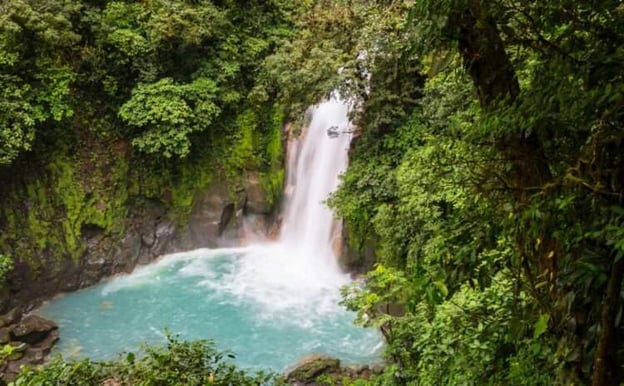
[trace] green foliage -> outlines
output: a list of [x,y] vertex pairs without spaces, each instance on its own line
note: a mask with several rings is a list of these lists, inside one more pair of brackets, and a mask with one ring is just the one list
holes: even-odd
[[74,73],[72,67],[58,59],[62,54],[71,51],[71,47],[79,41],[79,36],[71,30],[70,19],[75,6],[54,0],[41,9],[31,2],[20,0],[9,0],[2,3],[0,21],[0,68],[2,72],[0,79],[0,107],[3,113],[0,119],[0,164],[10,164],[20,153],[30,150],[35,139],[38,126],[48,121],[65,122],[74,112],[69,102],[70,84],[74,79]]
[[0,365],[5,365],[8,360],[15,359],[14,357],[19,354],[25,349],[26,345],[25,343],[20,343],[19,345],[9,344],[5,344],[1,346],[0,353]]
[[[277,203],[284,178],[281,141],[282,107],[273,109],[273,102],[256,100],[250,93],[257,83],[259,63],[291,34],[292,3],[281,1],[262,3],[160,1],[126,2],[10,0],[0,3],[0,134],[1,197],[0,244],[4,252],[29,265],[34,272],[62,270],[64,258],[81,259],[86,248],[84,229],[97,229],[105,243],[119,239],[126,229],[128,212],[154,200],[167,209],[167,215],[183,229],[198,193],[218,177],[236,190],[249,169],[258,173],[271,204]],[[262,84],[254,90],[264,92]]]
[[130,125],[142,130],[132,142],[141,152],[161,154],[168,159],[173,156],[186,157],[190,151],[190,134],[205,129],[219,112],[219,108],[213,102],[217,90],[214,82],[204,78],[199,78],[189,85],[176,85],[172,79],[166,78],[152,84],[140,85],[135,89],[131,98],[120,108],[120,117]]
[[94,385],[108,382],[137,385],[171,385],[176,384],[199,385],[261,385],[278,384],[274,375],[261,373],[251,374],[238,368],[230,362],[234,355],[230,353],[217,351],[211,341],[202,340],[196,341],[184,341],[168,333],[166,346],[148,346],[140,356],[130,353],[112,362],[94,362],[87,359],[76,362],[65,362],[58,357],[44,367],[24,369],[11,386],[46,385]]
[[265,171],[261,175],[261,184],[265,193],[268,205],[272,206],[276,204],[281,196],[284,187],[285,177],[285,172],[284,157],[285,153],[283,136],[284,114],[284,110],[279,106],[274,106],[272,112],[270,120],[267,124],[268,130],[263,148],[265,152],[263,156]]
[[[621,63],[624,11],[617,1],[605,1],[595,6],[571,1],[556,5],[544,3],[440,1],[402,2],[375,5],[350,1],[346,19],[331,24],[307,25],[313,38],[298,44],[332,45],[321,40],[344,41],[332,33],[345,26],[355,40],[370,38],[349,47],[365,47],[346,56],[334,55],[345,70],[339,83],[361,98],[363,109],[354,115],[361,132],[340,190],[329,201],[345,221],[351,246],[361,251],[365,245],[374,245],[377,259],[387,273],[369,272],[363,286],[346,290],[346,304],[360,312],[360,322],[383,326],[389,339],[388,357],[392,363],[383,375],[393,382],[421,384],[575,384],[621,382],[620,369],[614,365],[603,371],[599,363],[621,363],[622,341],[607,338],[621,333],[622,296],[614,295],[621,286],[622,175],[624,168],[622,153],[622,74],[613,63]],[[495,331],[481,336],[472,318],[479,307],[493,314]],[[387,303],[406,311],[398,316],[379,308]],[[357,19],[376,22],[357,29],[350,22]],[[367,83],[352,68],[365,68]],[[421,72],[429,73],[423,88],[423,80]],[[450,352],[435,351],[437,345]],[[334,1],[336,8],[347,4]],[[492,295],[500,290],[500,300]]]
[[12,271],[14,267],[12,258],[9,256],[2,254],[0,254],[0,286],[4,282],[7,274]]
[[[345,223],[349,245],[362,255],[372,245],[378,265],[362,282],[345,291],[345,304],[358,312],[359,322],[380,327],[387,337],[389,365],[376,384],[618,384],[623,378],[617,365],[624,360],[621,293],[624,249],[624,160],[622,123],[624,115],[624,9],[618,0],[594,2],[440,1],[398,2],[340,1],[202,2],[162,1],[96,3],[73,1],[7,0],[0,5],[0,109],[0,165],[48,165],[46,173],[52,184],[29,180],[3,193],[2,251],[26,259],[64,244],[73,257],[81,253],[80,228],[87,222],[111,232],[122,231],[125,203],[134,196],[166,202],[180,223],[190,211],[196,191],[217,176],[236,182],[251,169],[258,172],[267,195],[275,202],[283,180],[283,117],[293,118],[334,89],[358,101],[353,113],[357,139],[341,188],[329,200]],[[117,142],[130,143],[138,153],[126,152],[118,164],[87,162],[84,149]],[[112,177],[87,177],[92,170],[122,170]],[[77,372],[90,373],[94,364],[75,364]]]
[[28,87],[17,85],[10,81],[6,76],[2,76],[0,84],[2,91],[0,106],[3,112],[0,123],[0,163],[5,164],[9,163],[18,156],[20,152],[30,149],[34,138],[35,112],[33,106],[23,99],[28,92]]

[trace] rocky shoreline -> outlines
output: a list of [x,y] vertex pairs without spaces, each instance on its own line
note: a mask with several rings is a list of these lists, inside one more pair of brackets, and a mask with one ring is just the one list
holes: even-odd
[[58,326],[54,322],[36,315],[24,315],[21,308],[17,307],[0,317],[0,385],[12,381],[19,372],[22,365],[39,365],[44,363],[52,348],[59,338]]
[[[22,309],[17,307],[0,317],[0,386],[4,386],[14,380],[20,371],[22,366],[37,366],[45,363],[53,347],[59,339],[58,326],[52,321],[33,314],[23,314]],[[311,354],[302,358],[284,374],[283,379],[287,384],[297,386],[314,386],[334,382],[331,384],[342,384],[346,378],[351,381],[359,379],[367,380],[383,371],[383,364],[363,365],[342,365],[340,359],[321,354]]]

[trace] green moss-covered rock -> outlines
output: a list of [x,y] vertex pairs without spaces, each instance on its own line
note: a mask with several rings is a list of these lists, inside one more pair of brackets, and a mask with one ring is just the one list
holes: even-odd
[[340,370],[340,360],[335,358],[330,357],[323,355],[311,355],[301,359],[291,370],[286,373],[285,378],[290,383],[312,384],[320,376],[335,373]]

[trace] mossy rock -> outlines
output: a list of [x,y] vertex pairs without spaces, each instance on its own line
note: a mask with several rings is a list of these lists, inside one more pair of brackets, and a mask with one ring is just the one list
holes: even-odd
[[333,374],[340,371],[340,360],[338,359],[323,355],[311,355],[301,359],[291,370],[286,373],[285,377],[287,382],[300,382],[304,384],[313,383],[320,375]]

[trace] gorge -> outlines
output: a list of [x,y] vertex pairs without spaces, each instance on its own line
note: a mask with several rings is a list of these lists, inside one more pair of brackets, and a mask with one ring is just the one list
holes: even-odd
[[314,107],[310,122],[301,135],[290,142],[287,169],[287,189],[281,233],[276,241],[262,240],[246,247],[219,249],[206,249],[166,256],[151,265],[139,268],[132,274],[117,277],[92,287],[62,296],[45,304],[38,313],[59,323],[61,339],[58,350],[67,358],[112,359],[122,352],[136,351],[141,343],[160,343],[165,328],[186,339],[210,338],[216,341],[219,348],[232,350],[237,356],[237,363],[245,367],[283,371],[304,355],[314,353],[327,354],[341,359],[344,363],[359,364],[378,362],[382,343],[379,334],[373,329],[363,329],[352,326],[353,315],[339,306],[341,286],[350,282],[350,277],[339,268],[332,244],[340,237],[339,224],[324,202],[338,184],[340,174],[346,169],[350,135],[346,134],[333,138],[326,134],[330,126],[349,127],[348,108],[344,102],[333,99]]
[[[279,374],[254,374],[240,369],[209,342],[186,338],[216,337],[219,349],[234,349],[239,364],[281,369],[303,352],[327,351],[352,362],[375,360],[380,332],[383,336],[383,367],[365,374],[344,369],[320,375],[315,366],[304,384],[353,386],[438,385],[624,385],[624,5],[622,1],[344,0],[1,0],[0,5],[0,374],[9,372],[19,386],[64,385],[281,385]],[[62,324],[60,350],[75,361],[51,359],[44,367],[19,367],[25,362],[40,364],[59,334],[56,325],[29,313],[43,305],[42,311]],[[301,126],[310,129],[305,110],[323,100],[313,117],[321,135],[302,130],[300,144],[289,141]],[[355,103],[345,121],[344,108],[327,99],[334,92]],[[325,162],[341,175],[337,189],[333,177],[312,173]],[[129,329],[97,333],[121,318]],[[134,354],[141,333],[153,344]],[[343,172],[345,151],[350,132],[349,165]],[[108,358],[128,349],[127,355],[104,361],[84,357]],[[348,319],[371,330],[352,328]],[[320,111],[334,118],[321,123]],[[341,269],[359,275],[354,282]]]

